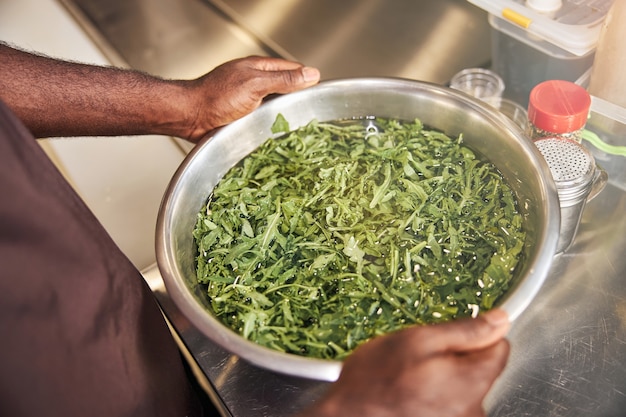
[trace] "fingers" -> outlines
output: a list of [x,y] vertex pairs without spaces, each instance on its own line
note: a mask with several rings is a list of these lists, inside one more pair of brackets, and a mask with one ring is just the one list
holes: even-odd
[[475,403],[477,410],[482,411],[482,404],[484,399],[495,382],[505,369],[510,351],[510,346],[507,340],[500,340],[499,342],[485,349],[478,350],[465,354],[448,354],[456,357],[457,376],[460,383],[458,386],[448,386],[449,389],[457,392],[457,397],[469,394],[473,397],[480,400]]
[[320,78],[320,73],[318,69],[317,68],[309,67],[303,67],[301,71],[303,79],[306,84],[315,83],[319,82]]
[[267,82],[264,86],[265,91],[262,93],[265,95],[272,93],[276,93],[283,94],[292,92],[317,84],[320,78],[320,73],[316,68],[308,67],[302,67],[294,69],[273,71],[265,74],[267,78]]
[[318,83],[320,79],[320,73],[318,69],[311,67],[304,66],[299,63],[278,58],[264,57],[249,57],[247,62],[255,69],[263,72],[259,76],[259,80],[263,80],[260,93],[263,95],[274,93],[282,94],[292,92]]
[[494,344],[506,336],[510,325],[507,313],[500,309],[495,309],[479,315],[476,319],[462,319],[423,328],[417,328],[414,335],[415,339],[414,344],[425,354],[430,354],[446,352],[466,352],[483,349]]
[[469,319],[469,323],[450,323],[450,326],[455,327],[456,336],[452,338],[448,337],[444,338],[449,351],[465,351],[473,349],[481,349],[491,345],[504,337],[509,330],[510,324],[507,313],[503,310],[499,309],[495,309],[482,314],[473,320]]
[[301,63],[293,61],[280,58],[270,57],[263,57],[256,56],[243,59],[250,61],[251,65],[260,70],[265,71],[277,71],[298,69],[304,67]]
[[172,133],[176,136],[186,138],[192,142],[196,142],[215,129],[240,118],[256,109],[268,95],[290,93],[316,84],[320,78],[319,70],[295,62],[277,58],[252,56],[229,61],[217,67],[210,72],[198,78],[184,83],[184,100],[178,100],[176,108],[180,113],[181,103],[186,103],[183,111],[185,124]]
[[496,343],[487,348],[470,352],[466,354],[462,355],[464,363],[465,370],[470,378],[477,382],[484,384],[483,389],[485,394],[505,368],[510,352],[510,345],[504,338]]

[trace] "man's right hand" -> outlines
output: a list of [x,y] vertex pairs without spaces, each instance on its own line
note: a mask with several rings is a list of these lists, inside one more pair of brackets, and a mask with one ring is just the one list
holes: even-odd
[[465,319],[441,324],[413,327],[373,339],[359,347],[346,360],[340,377],[319,402],[300,416],[353,416],[360,417],[407,416],[416,417],[477,417],[485,415],[482,403],[490,388],[505,367],[509,352],[508,342],[504,339],[509,327],[508,317],[503,310],[492,310],[474,319]]

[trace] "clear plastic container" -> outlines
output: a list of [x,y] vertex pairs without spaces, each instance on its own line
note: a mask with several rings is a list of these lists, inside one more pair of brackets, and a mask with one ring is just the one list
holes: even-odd
[[[525,0],[467,0],[471,3],[485,10],[492,15],[504,19],[522,29],[530,36],[536,39],[544,40],[576,56],[584,56],[595,49],[600,34],[601,26],[614,0],[562,0],[558,2],[551,1]],[[550,6],[542,10],[541,4],[546,4]]]
[[489,22],[492,28],[492,69],[501,76],[507,87],[502,96],[527,107],[530,90],[537,84],[545,80],[556,79],[575,81],[592,66],[602,25],[614,0],[467,0],[489,13]]
[[[626,192],[626,108],[614,104],[592,95],[592,104],[589,118],[586,125],[583,144],[590,149],[596,160],[608,173],[610,184]],[[591,140],[590,134],[595,137]]]
[[502,113],[519,126],[523,132],[527,127],[527,112],[525,108],[524,108],[516,102],[505,98],[500,98],[500,99],[493,101],[489,103],[491,105]]
[[489,20],[492,30],[492,70],[499,74],[505,82],[506,88],[503,94],[504,97],[519,103],[525,107],[528,103],[529,94],[532,88],[540,82],[552,79],[561,79],[571,81],[575,81],[592,66],[594,58],[593,50],[582,56],[575,55],[547,41],[534,37],[522,28],[515,25],[493,15],[489,15]]
[[494,72],[483,68],[467,68],[455,74],[450,81],[450,87],[464,92],[482,100],[488,102],[494,102],[500,99],[505,88],[505,84],[500,76]]
[[505,89],[505,85],[501,77],[493,71],[482,68],[468,68],[456,73],[451,79],[449,87],[462,91],[479,99],[498,110],[518,125],[522,131],[527,128],[527,116],[526,109],[517,103],[502,97],[502,94]]

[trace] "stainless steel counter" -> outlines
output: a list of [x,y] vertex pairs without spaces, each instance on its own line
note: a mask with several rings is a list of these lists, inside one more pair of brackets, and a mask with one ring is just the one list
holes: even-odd
[[384,75],[405,77],[443,83],[459,70],[467,67],[488,65],[490,58],[490,34],[485,12],[462,0],[342,0],[132,0],[59,0],[71,10],[115,64],[128,66],[166,77],[182,77],[197,76],[228,59],[253,54],[281,56],[319,67],[324,78]]
[[[489,28],[485,13],[463,0],[347,0],[343,1],[319,0],[62,0],[114,64],[132,67],[166,77],[194,77],[228,59],[251,54],[265,54],[295,59],[320,68],[324,78],[376,75],[399,76],[444,84],[455,72],[467,67],[488,65],[490,57]],[[486,403],[490,416],[579,416],[614,417],[626,415],[626,256],[626,179],[624,158],[594,152],[609,174],[610,182],[606,189],[587,206],[575,244],[568,253],[557,258],[544,287],[527,311],[515,322],[509,337],[512,347],[511,358],[501,379],[496,383]],[[288,416],[312,402],[326,389],[327,384],[272,373],[252,366],[216,346],[189,324],[170,301],[156,267],[143,271],[173,327],[205,378],[223,416]],[[626,144],[624,127],[595,112],[587,125],[615,143]]]

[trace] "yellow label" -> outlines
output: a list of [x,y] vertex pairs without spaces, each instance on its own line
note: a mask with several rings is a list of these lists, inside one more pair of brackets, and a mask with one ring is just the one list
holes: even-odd
[[522,15],[514,10],[508,8],[502,9],[502,17],[522,27],[527,29],[530,25],[532,21],[532,19]]

